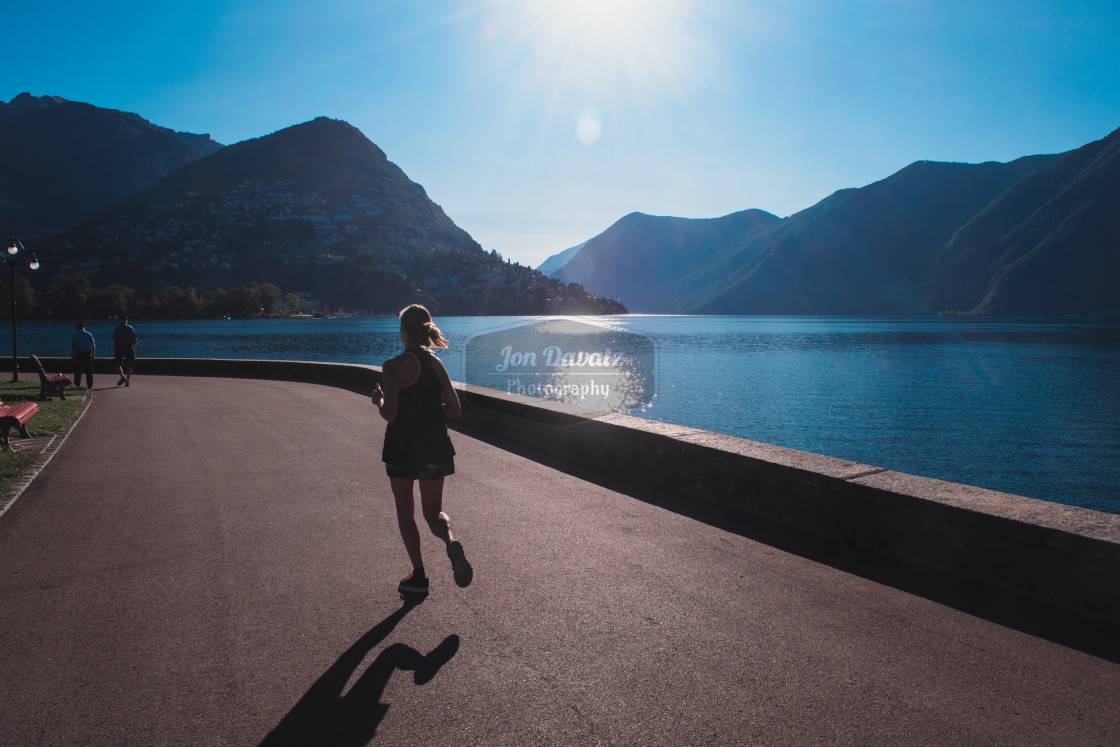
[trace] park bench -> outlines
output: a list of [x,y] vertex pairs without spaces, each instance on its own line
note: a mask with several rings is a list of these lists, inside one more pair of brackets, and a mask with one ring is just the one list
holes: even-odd
[[65,400],[65,389],[72,384],[71,379],[60,374],[49,376],[46,372],[42,364],[36,355],[32,355],[31,359],[35,364],[37,368],[41,387],[40,389],[39,398],[44,400],[51,396],[58,396],[60,399]]
[[13,450],[9,442],[9,432],[12,427],[16,427],[23,438],[31,437],[26,428],[27,421],[39,411],[39,406],[33,402],[22,402],[12,405],[5,405],[0,401],[0,449],[7,451]]

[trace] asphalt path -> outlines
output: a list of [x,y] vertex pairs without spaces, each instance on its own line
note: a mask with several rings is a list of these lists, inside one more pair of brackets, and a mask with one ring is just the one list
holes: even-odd
[[457,474],[448,479],[445,506],[476,570],[473,586],[458,589],[439,541],[424,535],[432,594],[419,606],[402,605],[395,584],[409,570],[380,457],[383,426],[368,398],[327,387],[295,383],[135,376],[132,387],[95,390],[90,409],[45,470],[0,521],[0,745],[328,745],[1043,744],[1120,745],[1120,664],[1107,656],[907,590],[775,540],[612,490],[457,432]]

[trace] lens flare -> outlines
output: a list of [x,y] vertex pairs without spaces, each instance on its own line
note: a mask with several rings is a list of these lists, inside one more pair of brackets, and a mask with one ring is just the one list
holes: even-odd
[[596,142],[600,139],[602,127],[601,116],[598,111],[593,108],[587,108],[580,112],[577,123],[576,132],[577,137],[583,144],[592,144]]

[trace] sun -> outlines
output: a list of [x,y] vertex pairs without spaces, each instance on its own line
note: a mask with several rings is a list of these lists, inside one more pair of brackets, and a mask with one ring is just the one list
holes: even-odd
[[643,7],[649,8],[656,4],[639,0],[536,0],[537,12],[549,18],[557,34],[569,34],[586,38],[623,36],[636,26],[642,23]]
[[694,0],[497,0],[491,7],[494,17],[492,41],[514,54],[522,66],[520,73],[527,87],[546,88],[555,92],[628,92],[646,100],[673,90],[676,78],[687,68],[694,40],[689,36],[689,16]]

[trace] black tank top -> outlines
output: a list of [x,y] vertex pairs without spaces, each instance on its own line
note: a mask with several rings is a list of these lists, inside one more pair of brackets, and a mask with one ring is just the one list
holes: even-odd
[[406,465],[444,464],[455,454],[446,427],[446,417],[443,405],[441,382],[433,369],[431,352],[424,347],[407,348],[405,352],[414,355],[419,363],[419,377],[409,386],[399,390],[397,414],[394,420],[387,424],[382,455],[383,461],[391,464]]

